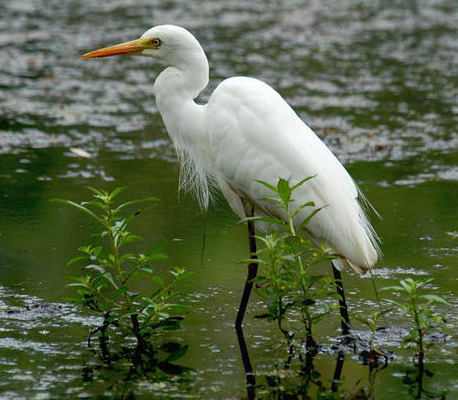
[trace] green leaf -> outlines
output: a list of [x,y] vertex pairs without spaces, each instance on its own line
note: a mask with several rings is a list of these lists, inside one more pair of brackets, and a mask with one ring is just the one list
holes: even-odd
[[296,262],[297,260],[298,259],[294,256],[289,254],[284,254],[286,255],[281,256],[281,259],[292,262]]
[[289,185],[289,181],[286,180],[282,178],[280,178],[277,184],[277,186],[278,192],[283,202],[283,206],[287,206],[289,203],[293,201],[291,198],[292,191]]
[[409,278],[405,279],[407,280],[400,280],[400,283],[402,287],[403,287],[406,292],[411,293],[413,292],[415,284],[413,280]]
[[139,199],[135,200],[126,202],[117,207],[114,211],[115,214],[127,207],[133,205],[148,202],[158,202],[162,201],[158,198],[154,197],[147,197],[149,198]]
[[249,221],[262,221],[267,222],[273,224],[275,224],[284,223],[278,219],[269,217],[264,217],[256,216],[254,217],[247,217],[240,220],[239,221],[238,223],[243,223]]
[[106,260],[110,260],[113,258],[111,254],[109,252],[102,248],[94,248],[95,254],[98,259],[106,261]]
[[82,283],[78,283],[74,282],[76,283],[70,283],[65,286],[70,287],[78,287],[86,289],[90,289],[89,288],[86,284]]
[[97,272],[101,273],[105,273],[106,272],[104,268],[98,265],[93,264],[89,264],[84,267],[84,269],[97,271]]
[[139,240],[143,240],[143,238],[141,236],[129,234],[124,239],[124,243],[127,243]]
[[78,209],[89,215],[93,218],[99,222],[103,222],[102,221],[97,215],[87,208],[81,205],[69,200],[59,199],[51,199],[50,201],[54,202],[58,202],[69,205]]
[[275,193],[279,194],[278,193],[277,188],[274,186],[264,181],[260,180],[256,180],[256,182],[257,182],[268,188]]
[[404,291],[404,288],[400,286],[387,286],[379,288],[379,291]]
[[313,217],[314,216],[325,207],[321,207],[316,209],[311,213],[311,214],[302,221],[298,229],[298,231],[302,230],[308,223]]
[[261,197],[263,198],[259,198],[258,201],[271,201],[282,204],[282,200],[281,198],[271,197]]
[[150,277],[150,278],[162,287],[164,286],[164,281],[161,277],[154,275]]
[[386,299],[385,301],[398,307],[400,310],[401,311],[405,308],[402,304],[398,302],[391,299]]
[[295,185],[291,187],[292,192],[293,191],[297,188],[301,186],[306,182],[312,179],[316,176],[316,174],[311,176],[310,176],[304,179]]
[[82,277],[76,277],[70,276],[69,279],[78,282],[89,283],[91,281],[91,277],[92,276],[86,275]]
[[140,267],[139,270],[139,271],[146,272],[150,274],[154,273],[153,272],[153,268],[147,265]]
[[307,207],[315,207],[315,203],[310,201],[311,202],[308,202],[295,209],[293,213],[292,214],[293,217],[297,215],[301,210]]
[[123,264],[125,261],[129,261],[134,262],[136,261],[136,257],[131,253],[127,253],[120,257],[119,260],[119,264]]
[[384,315],[389,313],[393,311],[393,308],[388,308],[390,309],[384,309],[386,310],[379,311],[375,313],[375,316],[377,319]]
[[184,268],[175,267],[173,270],[169,271],[172,275],[177,276],[180,274],[181,274],[185,271]]
[[354,316],[354,318],[367,326],[371,329],[373,328],[373,323],[370,321],[362,317],[358,316]]
[[177,280],[184,280],[190,278],[190,277],[195,275],[198,273],[195,271],[186,271],[177,276]]
[[118,285],[115,282],[111,273],[110,272],[106,272],[103,276],[108,280],[115,289],[118,289]]
[[436,302],[444,304],[449,304],[446,300],[439,296],[435,295],[421,295],[420,297],[425,299],[429,301],[430,302]]
[[98,189],[88,186],[86,186],[86,190],[87,189],[94,193],[97,197],[101,198],[106,197],[108,196],[108,192],[104,191],[105,190]]
[[121,193],[127,188],[125,187],[119,187],[115,189],[108,195],[108,198],[110,201],[120,194]]
[[129,290],[129,287],[124,285],[124,286],[121,287],[117,290],[116,291],[114,295],[114,298],[117,298],[118,297]]
[[99,201],[93,200],[95,201],[86,202],[82,202],[81,205],[86,206],[95,206],[105,211],[107,209],[106,204],[103,203]]
[[69,266],[73,264],[83,260],[87,260],[88,258],[88,256],[78,256],[80,257],[76,257],[67,262],[66,266]]

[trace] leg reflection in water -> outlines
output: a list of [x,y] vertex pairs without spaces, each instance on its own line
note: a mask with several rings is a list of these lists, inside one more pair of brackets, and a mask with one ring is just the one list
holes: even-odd
[[[258,375],[258,379],[262,379],[262,383],[256,382],[256,374],[253,368],[242,328],[237,328],[236,332],[246,379],[247,400],[279,398],[309,398],[334,399],[343,397],[361,400],[373,399],[373,390],[361,384],[364,379],[357,379],[354,387],[343,389],[344,379],[342,375],[345,359],[344,352],[338,351],[332,379],[326,378],[315,366],[316,355],[308,351],[297,352],[296,349],[302,349],[306,347],[290,345],[286,361],[276,366],[274,373]],[[372,382],[378,369],[368,365]]]
[[256,378],[252,366],[244,337],[243,330],[240,325],[239,327],[236,327],[236,332],[240,350],[246,377],[246,381],[247,395],[248,400],[252,400],[255,399],[256,391]]

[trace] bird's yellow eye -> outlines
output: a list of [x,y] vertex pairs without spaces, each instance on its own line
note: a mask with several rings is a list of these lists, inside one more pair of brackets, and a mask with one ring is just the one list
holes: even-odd
[[154,39],[151,39],[149,43],[152,45],[157,48],[161,46],[162,42],[161,39],[157,38],[152,38]]

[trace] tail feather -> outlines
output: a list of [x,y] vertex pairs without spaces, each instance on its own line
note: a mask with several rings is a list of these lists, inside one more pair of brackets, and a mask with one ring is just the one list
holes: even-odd
[[340,271],[344,270],[345,269],[349,266],[360,275],[364,275],[367,271],[368,269],[360,266],[346,259],[342,258],[340,258],[332,260],[333,265]]

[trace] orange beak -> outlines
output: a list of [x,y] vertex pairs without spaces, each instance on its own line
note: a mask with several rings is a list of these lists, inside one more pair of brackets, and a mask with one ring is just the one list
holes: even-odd
[[97,58],[110,56],[126,54],[137,54],[143,50],[143,48],[140,44],[140,40],[136,40],[127,42],[107,47],[95,50],[91,52],[85,54],[80,57],[84,59],[93,58]]

